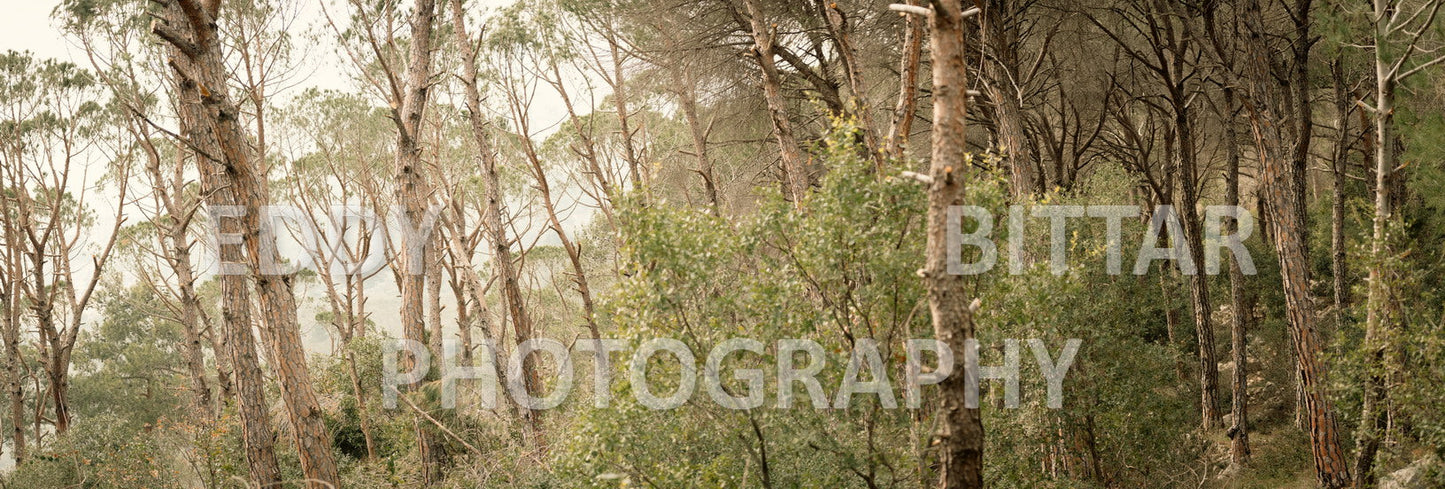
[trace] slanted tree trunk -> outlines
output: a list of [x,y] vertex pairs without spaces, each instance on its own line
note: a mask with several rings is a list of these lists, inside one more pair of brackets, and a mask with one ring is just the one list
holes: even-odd
[[[520,344],[533,336],[533,328],[520,287],[504,217],[505,209],[498,168],[498,159],[492,144],[489,127],[481,115],[481,99],[478,85],[477,54],[466,32],[464,22],[453,20],[459,22],[456,34],[469,42],[462,42],[462,77],[468,121],[482,161],[486,203],[483,213],[483,224],[491,238],[493,271],[503,286],[502,295],[507,305],[516,342]],[[536,392],[542,384],[536,367],[535,356],[529,355],[522,364],[522,380],[528,392]],[[523,405],[520,410],[536,443],[541,444],[540,412]],[[461,12],[459,0],[451,0],[453,12]]]
[[[255,285],[264,330],[267,334],[281,392],[292,427],[302,470],[308,480],[308,486],[317,489],[337,486],[339,479],[327,432],[311,381],[299,332],[291,275],[268,274],[260,264],[279,262],[273,246],[263,244],[263,238],[275,236],[269,224],[262,221],[262,207],[270,201],[266,178],[240,122],[240,112],[228,95],[226,67],[217,28],[220,3],[191,0],[175,0],[168,9],[167,22],[154,24],[152,29],[172,46],[171,65],[190,98],[181,100],[192,113],[189,136],[194,147],[208,152],[200,157],[211,162],[201,173],[214,175],[203,181],[204,190],[214,197],[217,192],[229,194],[230,199],[221,204],[239,204],[245,213],[238,222],[249,270]],[[258,479],[269,478],[268,467],[261,467]],[[239,307],[244,308],[246,304],[232,304],[232,313]],[[258,402],[258,397],[244,402]]]
[[[866,157],[881,165],[880,149],[871,110],[867,102],[867,86],[864,80],[864,70],[858,59],[857,51],[852,39],[853,31],[845,11],[839,7],[837,2],[829,0],[814,0],[813,4],[825,21],[830,36],[842,62],[851,99],[848,103],[848,109],[856,116],[862,136]],[[880,170],[882,166],[874,166]]]
[[1035,158],[1025,133],[1025,123],[1019,87],[1018,27],[1009,24],[1011,20],[1015,21],[1019,18],[1013,14],[1018,5],[1012,5],[1013,0],[989,0],[986,9],[980,14],[980,40],[991,55],[982,64],[982,77],[985,81],[984,89],[993,105],[993,117],[998,146],[1009,169],[1011,194],[1016,198],[1024,198],[1038,192],[1038,178]]
[[775,63],[775,49],[774,31],[767,22],[757,0],[742,0],[747,12],[750,27],[755,46],[753,50],[761,72],[761,86],[780,152],[786,187],[795,205],[800,207],[810,184],[804,157],[795,139],[781,87],[781,77]]
[[[967,341],[975,336],[973,312],[963,276],[947,273],[948,207],[965,204],[965,189],[969,160],[965,145],[967,86],[964,10],[960,0],[933,0],[933,13],[930,18],[934,100],[932,146],[928,190],[926,264],[923,272],[935,337],[961,356]],[[948,489],[982,487],[983,429],[979,409],[967,407],[965,382],[967,365],[956,363],[955,371],[940,384],[941,398],[940,428],[937,437],[941,487]]]
[[1310,437],[1317,482],[1327,488],[1348,487],[1351,483],[1350,470],[1340,443],[1333,407],[1327,392],[1326,371],[1319,358],[1322,349],[1315,325],[1316,319],[1309,286],[1309,270],[1305,247],[1306,231],[1297,210],[1296,194],[1290,171],[1291,160],[1285,145],[1288,137],[1283,128],[1291,122],[1280,116],[1279,107],[1283,101],[1271,69],[1275,60],[1275,52],[1269,43],[1259,0],[1245,0],[1243,14],[1245,27],[1244,80],[1247,95],[1244,102],[1250,117],[1261,168],[1261,182],[1264,188],[1264,197],[1276,211],[1269,223],[1274,231],[1274,246],[1279,258],[1289,325],[1296,355],[1304,401],[1304,411]]
[[690,66],[685,65],[676,69],[674,79],[679,87],[674,91],[678,94],[679,107],[688,125],[693,145],[693,152],[698,164],[696,171],[703,180],[704,193],[708,200],[711,212],[715,217],[721,217],[722,203],[719,195],[713,163],[708,153],[707,140],[711,125],[704,126],[698,114],[697,93],[697,81]]
[[[243,446],[248,467],[249,482],[260,487],[280,484],[280,470],[274,451],[274,437],[266,399],[264,380],[252,330],[253,324],[250,286],[246,274],[232,272],[220,274],[221,318],[222,334],[228,347],[224,354],[230,357],[234,378],[237,411],[241,422]],[[200,104],[202,93],[197,81],[177,73],[175,77],[182,133],[191,149],[196,153],[195,159],[202,187],[206,189],[206,203],[212,207],[237,205],[236,190],[223,182],[226,177],[224,165],[218,160],[219,145]],[[221,265],[245,263],[244,252],[239,245],[222,244],[216,249]],[[234,235],[243,232],[242,226],[234,219],[221,219],[213,224],[217,234]],[[167,18],[184,19],[176,7],[167,10]],[[173,55],[185,55],[179,48],[172,47]]]
[[648,180],[644,174],[646,167],[642,160],[642,155],[634,139],[634,130],[631,124],[631,116],[627,86],[628,81],[624,71],[623,57],[618,36],[609,20],[604,20],[604,35],[610,51],[612,67],[611,77],[609,84],[613,91],[612,96],[619,124],[620,136],[624,150],[624,157],[629,167],[629,176],[633,190],[642,190],[644,183]]
[[523,152],[530,163],[535,183],[534,187],[538,192],[546,212],[549,226],[558,239],[568,257],[573,269],[573,282],[582,302],[584,320],[593,339],[601,338],[595,315],[595,307],[591,291],[582,262],[581,247],[570,238],[563,226],[552,197],[551,185],[542,160],[530,138],[525,136],[529,133],[527,103],[509,93],[513,115],[523,137],[521,144]]

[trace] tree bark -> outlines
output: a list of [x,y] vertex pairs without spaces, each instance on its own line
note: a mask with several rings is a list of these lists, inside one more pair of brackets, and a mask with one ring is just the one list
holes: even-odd
[[775,63],[775,48],[774,32],[765,19],[757,0],[742,0],[746,9],[755,46],[753,52],[760,67],[762,90],[774,131],[774,135],[779,146],[786,187],[795,206],[800,207],[809,187],[810,176],[805,165],[804,157],[796,141],[781,88],[781,77]]
[[696,171],[703,180],[705,195],[709,201],[711,213],[716,217],[721,217],[722,203],[719,195],[713,163],[709,156],[707,142],[710,125],[706,127],[702,124],[698,112],[696,79],[689,66],[684,66],[676,70],[674,78],[680,86],[676,91],[679,99],[679,106],[687,123],[692,140],[693,152],[698,164]]
[[987,9],[981,14],[980,31],[981,41],[991,54],[982,64],[982,75],[985,81],[984,88],[993,106],[993,118],[998,147],[1009,169],[1011,191],[1014,198],[1025,198],[1039,191],[1037,184],[1038,179],[1036,162],[1032,149],[1028,143],[1019,87],[1018,29],[1008,24],[1017,6],[1010,4],[1011,0],[988,0]]
[[[239,120],[240,110],[230,100],[227,85],[226,67],[217,30],[220,2],[200,2],[193,0],[176,0],[170,8],[169,27],[184,26],[189,41],[174,39],[157,24],[156,31],[172,45],[171,66],[194,98],[182,100],[193,113],[191,128],[193,147],[215,150],[201,156],[213,160],[211,181],[202,183],[207,192],[226,192],[245,211],[239,222],[248,267],[255,285],[264,330],[268,337],[282,395],[292,426],[302,468],[310,487],[317,489],[337,486],[339,479],[330,443],[311,381],[300,336],[291,276],[267,274],[260,265],[264,262],[279,263],[273,245],[263,243],[263,239],[276,237],[269,223],[262,223],[262,207],[270,201],[266,178]],[[269,477],[264,466],[259,476]]]
[[[932,0],[934,14],[930,16],[934,103],[933,116],[932,153],[929,172],[932,179],[928,189],[926,264],[924,278],[935,336],[961,357],[966,350],[966,341],[975,337],[973,312],[963,276],[947,273],[947,250],[948,208],[965,203],[966,174],[970,159],[965,146],[967,87],[965,32],[962,2],[958,0]],[[937,442],[940,454],[941,488],[982,488],[983,429],[979,409],[966,406],[966,390],[967,364],[956,364],[956,371],[940,384],[941,398],[941,419]]]
[[[8,418],[11,429],[11,440],[14,460],[17,467],[23,464],[27,458],[24,407],[25,402],[24,389],[21,376],[22,358],[20,350],[20,319],[19,284],[21,269],[19,258],[19,238],[16,230],[10,221],[6,220],[3,224],[5,242],[3,271],[5,271],[3,287],[4,296],[0,298],[0,306],[4,307],[0,335],[3,340],[5,353],[6,383],[5,388],[9,403]],[[10,214],[7,199],[0,199],[6,214]]]
[[[1248,404],[1247,332],[1253,316],[1253,303],[1246,298],[1247,279],[1235,257],[1231,257],[1229,273],[1231,313],[1231,359],[1234,365],[1231,391],[1233,423],[1228,432],[1231,438],[1230,455],[1231,464],[1237,467],[1247,466],[1250,462],[1251,452],[1249,441]],[[1222,123],[1224,127],[1227,165],[1226,176],[1226,205],[1240,206],[1240,154],[1235,118],[1236,103],[1234,88],[1224,88],[1225,112]],[[1231,234],[1238,234],[1238,221],[1231,219],[1225,229]]]
[[1296,211],[1298,204],[1290,169],[1291,161],[1284,145],[1288,137],[1282,129],[1290,122],[1279,116],[1278,107],[1282,101],[1271,69],[1275,54],[1269,43],[1259,0],[1248,0],[1244,3],[1245,43],[1245,82],[1247,96],[1244,102],[1250,116],[1257,150],[1261,164],[1261,178],[1266,198],[1277,211],[1270,223],[1274,230],[1274,245],[1279,258],[1289,325],[1301,378],[1301,387],[1317,482],[1327,488],[1345,487],[1351,484],[1350,470],[1339,442],[1337,423],[1327,391],[1326,370],[1318,358],[1322,351],[1315,325],[1316,318],[1309,287],[1309,270],[1304,242],[1307,232]]
[[1208,286],[1209,277],[1204,273],[1203,235],[1197,205],[1199,200],[1197,188],[1199,177],[1196,167],[1197,154],[1194,143],[1193,126],[1184,93],[1176,93],[1175,124],[1179,148],[1175,155],[1179,185],[1182,191],[1179,208],[1184,227],[1186,244],[1191,260],[1195,266],[1195,273],[1190,276],[1190,297],[1196,331],[1201,403],[1202,427],[1206,430],[1217,429],[1222,423],[1222,414],[1219,409],[1218,396],[1218,365],[1213,326],[1211,314],[1212,310]]
[[[226,339],[234,376],[236,404],[242,427],[242,439],[251,483],[263,487],[280,484],[280,470],[274,451],[274,437],[266,397],[263,375],[252,330],[251,293],[246,274],[233,273],[220,275],[221,315],[222,334]],[[219,152],[219,146],[201,103],[202,95],[198,82],[177,73],[175,77],[182,132],[194,152],[202,187],[206,189],[206,203],[211,206],[232,206],[238,204],[235,189],[224,182],[227,176],[225,167],[221,162],[213,160]],[[217,251],[221,265],[245,263],[244,251],[237,245],[219,245]],[[223,219],[214,223],[216,233],[234,235],[243,232],[242,226],[233,219]],[[182,18],[177,8],[170,8],[167,16],[176,19]],[[183,55],[178,48],[171,48],[173,55]]]
[[[428,346],[432,368],[426,377],[434,379],[441,359],[440,338],[432,338],[428,331],[426,312],[427,285],[440,279],[435,262],[435,228],[426,223],[432,189],[421,153],[422,124],[429,99],[432,70],[432,37],[437,11],[436,0],[416,0],[410,21],[411,39],[406,67],[398,88],[392,93],[397,129],[397,149],[394,162],[395,198],[401,204],[412,229],[404,232],[398,251],[401,302],[400,316],[404,338]],[[414,426],[423,467],[423,483],[434,484],[440,480],[444,450],[440,438],[428,423],[421,419],[415,419]],[[417,361],[408,354],[403,364],[410,368]]]
[[1334,92],[1336,133],[1331,161],[1332,173],[1331,259],[1336,328],[1343,328],[1347,316],[1346,309],[1350,302],[1348,283],[1347,245],[1345,231],[1345,201],[1346,171],[1348,164],[1350,129],[1349,115],[1351,106],[1345,84],[1342,59],[1338,58],[1331,64],[1331,71],[1334,84]]
[[[520,289],[509,237],[505,228],[504,203],[498,167],[498,159],[491,141],[490,129],[481,114],[481,105],[476,62],[477,54],[470,41],[462,43],[463,86],[468,119],[483,165],[486,205],[483,212],[483,224],[491,238],[492,250],[491,259],[495,275],[503,284],[502,294],[507,304],[516,342],[520,344],[533,336],[532,324]],[[537,392],[541,383],[533,355],[528,355],[522,366],[523,387],[529,392]],[[526,421],[535,443],[541,444],[540,412],[523,406],[519,409]],[[458,24],[457,35],[468,40],[464,24]],[[454,12],[460,12],[460,0],[451,0]]]
[[1356,486],[1372,487],[1375,481],[1374,463],[1387,422],[1386,400],[1388,395],[1390,332],[1396,328],[1397,315],[1390,296],[1388,273],[1384,262],[1392,252],[1389,240],[1389,231],[1393,223],[1392,188],[1396,168],[1393,119],[1395,104],[1396,75],[1383,50],[1389,36],[1387,18],[1397,6],[1391,0],[1373,0],[1377,20],[1375,38],[1375,105],[1374,109],[1375,149],[1375,195],[1371,252],[1372,258],[1368,267],[1368,280],[1366,331],[1363,347],[1366,357],[1366,370],[1362,400],[1361,422],[1356,435],[1357,452],[1355,462]]
[[[904,156],[916,111],[918,89],[917,84],[922,55],[922,48],[925,35],[925,20],[918,15],[905,15],[907,24],[902,48],[903,56],[900,62],[900,92],[895,107],[886,142],[887,146],[886,151],[891,157],[902,160]],[[907,5],[916,5],[919,0],[908,0]]]

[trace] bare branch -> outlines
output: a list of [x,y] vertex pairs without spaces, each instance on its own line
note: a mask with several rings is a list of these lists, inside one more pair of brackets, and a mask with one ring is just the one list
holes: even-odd
[[910,171],[905,171],[900,173],[900,177],[914,180],[920,183],[927,184],[932,184],[934,180],[931,176],[926,175]]
[[1397,81],[1401,81],[1430,67],[1445,61],[1445,55],[1441,56],[1415,67],[1397,76]]
[[927,17],[933,15],[932,9],[927,7],[903,4],[890,4],[888,7],[889,10],[900,12],[906,14],[912,14]]

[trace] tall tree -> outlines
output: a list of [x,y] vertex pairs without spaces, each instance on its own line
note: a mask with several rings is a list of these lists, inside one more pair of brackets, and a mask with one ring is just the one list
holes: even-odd
[[[499,169],[499,157],[493,142],[493,129],[484,117],[478,70],[478,40],[474,40],[467,34],[463,23],[456,34],[462,39],[462,72],[460,78],[463,85],[468,126],[477,148],[482,165],[485,204],[482,219],[491,242],[491,261],[495,279],[501,281],[502,293],[513,330],[515,340],[519,345],[533,337],[533,323],[519,283],[519,275],[507,227],[509,223]],[[529,392],[537,392],[541,383],[534,356],[529,355],[521,366],[522,388]],[[519,406],[534,442],[540,444],[542,440],[540,412],[528,406]]]
[[1275,249],[1279,259],[1290,332],[1296,356],[1305,417],[1310,437],[1317,482],[1327,488],[1347,487],[1352,483],[1349,468],[1340,444],[1334,410],[1327,391],[1326,370],[1319,357],[1323,349],[1315,324],[1317,320],[1309,288],[1309,267],[1304,244],[1307,231],[1297,212],[1297,198],[1290,168],[1292,160],[1285,145],[1292,139],[1286,129],[1291,121],[1283,117],[1282,104],[1288,103],[1274,77],[1273,67],[1278,65],[1277,52],[1270,42],[1271,32],[1265,23],[1259,0],[1248,0],[1243,4],[1242,17],[1244,40],[1242,64],[1243,102],[1250,119],[1261,169],[1260,176],[1265,199],[1276,212],[1269,218]]
[[[271,225],[263,222],[263,207],[269,203],[269,190],[265,172],[240,120],[240,108],[231,101],[218,21],[222,5],[217,1],[177,0],[167,7],[163,22],[156,22],[151,29],[172,48],[171,66],[181,87],[178,95],[189,114],[188,140],[203,162],[203,185],[221,205],[235,204],[240,207],[241,242],[245,249],[245,269],[251,276],[281,391],[309,488],[335,487],[340,479],[301,343],[292,276],[266,269],[261,265],[280,263],[273,243],[262,243],[277,238]],[[233,312],[250,304],[233,304]],[[231,195],[216,197],[217,190]]]
[[1398,199],[1394,191],[1401,169],[1397,161],[1396,134],[1394,123],[1397,90],[1404,81],[1445,60],[1445,54],[1421,62],[1418,57],[1439,48],[1426,43],[1440,44],[1441,39],[1432,39],[1437,17],[1445,3],[1441,0],[1430,0],[1416,3],[1393,0],[1373,0],[1371,18],[1373,26],[1373,62],[1375,74],[1374,105],[1367,108],[1373,117],[1375,137],[1375,197],[1368,284],[1365,348],[1369,370],[1366,377],[1360,426],[1357,436],[1358,453],[1355,462],[1356,486],[1367,487],[1374,485],[1374,463],[1387,416],[1385,406],[1392,369],[1402,368],[1391,339],[1401,322],[1398,299],[1391,290],[1393,280],[1388,263],[1392,260],[1391,231],[1397,226],[1395,213]]
[[[929,17],[933,80],[933,115],[932,154],[929,168],[926,261],[923,272],[935,337],[958,354],[965,352],[969,341],[975,338],[974,312],[963,275],[948,274],[948,236],[950,207],[964,205],[970,159],[966,147],[967,84],[965,35],[966,17],[961,0],[933,0]],[[937,443],[940,456],[941,486],[948,489],[982,487],[983,449],[984,434],[979,409],[966,405],[966,378],[971,374],[964,365],[962,372],[955,372],[940,384],[942,399]]]

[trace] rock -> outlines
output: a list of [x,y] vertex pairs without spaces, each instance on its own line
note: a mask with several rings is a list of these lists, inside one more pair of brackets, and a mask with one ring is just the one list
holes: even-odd
[[1432,473],[1440,468],[1441,462],[1436,456],[1432,454],[1414,462],[1408,466],[1380,478],[1378,488],[1383,489],[1426,489],[1434,487]]

